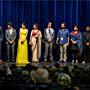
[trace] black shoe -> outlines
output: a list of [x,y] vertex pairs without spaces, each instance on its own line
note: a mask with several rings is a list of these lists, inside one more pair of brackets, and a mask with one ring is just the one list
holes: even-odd
[[62,60],[57,61],[60,63],[61,63],[64,61]]
[[47,59],[44,59],[44,62],[47,62]]
[[12,60],[12,62],[15,62],[15,60]]
[[61,60],[60,60],[56,63],[61,63]]
[[10,60],[7,60],[7,62],[10,62]]
[[50,62],[55,62],[52,60],[50,60]]
[[63,63],[65,63],[64,59],[62,62]]

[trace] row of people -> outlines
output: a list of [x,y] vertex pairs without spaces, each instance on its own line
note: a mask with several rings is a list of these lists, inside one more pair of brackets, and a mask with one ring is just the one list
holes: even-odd
[[[78,26],[76,24],[74,27],[74,31],[73,31],[70,33],[68,29],[66,27],[65,23],[61,23],[61,27],[59,31],[58,31],[56,43],[59,44],[60,48],[60,60],[58,61],[63,62],[61,61],[66,62],[67,60],[67,48],[70,44],[72,51],[72,58],[73,58],[72,62],[76,62],[77,63],[79,59],[82,54],[83,50],[83,45],[84,47],[84,53],[85,53],[84,57],[86,57],[83,59],[88,59],[89,61],[90,57],[89,59],[90,45],[90,27],[88,26],[87,25],[86,31],[82,34],[79,30]],[[27,64],[28,62],[29,64],[28,59],[28,45],[27,41],[28,29],[26,27],[25,23],[22,23],[22,26],[19,31],[19,35],[18,46],[17,50],[16,63],[18,66],[22,66]],[[33,26],[33,30],[31,32],[29,44],[30,44],[32,51],[32,62],[39,62],[39,60],[41,56],[41,48],[42,34],[40,30],[38,28],[38,24],[34,24]],[[53,61],[53,57],[52,52],[53,43],[55,42],[55,32],[53,28],[52,27],[52,23],[50,22],[48,22],[47,28],[44,29],[44,41],[45,45],[44,62],[46,62],[47,61],[48,53],[50,57],[50,61]],[[15,56],[14,51],[16,35],[16,31],[13,27],[11,22],[9,22],[7,26],[8,28],[5,32],[6,41],[7,49],[7,60],[10,61],[10,58],[11,56],[12,58],[12,61],[14,61],[14,54]],[[0,26],[0,59],[1,57],[1,43],[3,39],[3,36],[2,29]],[[12,56],[11,55],[10,52],[10,51],[12,52]]]

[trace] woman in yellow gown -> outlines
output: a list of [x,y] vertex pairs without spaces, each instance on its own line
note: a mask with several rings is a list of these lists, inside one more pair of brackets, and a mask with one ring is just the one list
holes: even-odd
[[22,23],[22,28],[20,28],[19,34],[18,47],[17,53],[16,64],[18,66],[26,66],[24,65],[28,64],[28,48],[27,39],[28,29],[26,29],[26,27],[25,23]]

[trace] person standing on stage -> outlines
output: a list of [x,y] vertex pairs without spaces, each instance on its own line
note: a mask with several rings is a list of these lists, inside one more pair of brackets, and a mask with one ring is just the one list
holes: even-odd
[[56,43],[59,43],[60,45],[60,60],[58,61],[62,62],[66,62],[67,58],[67,47],[69,44],[69,31],[70,30],[66,29],[65,23],[61,23],[61,29],[58,31]]
[[39,27],[38,24],[34,24],[33,26],[33,30],[31,32],[30,38],[30,42],[29,42],[31,46],[32,50],[32,62],[39,62],[39,60],[41,56],[41,45],[42,35],[40,29],[39,31]]
[[87,62],[90,63],[90,26],[88,26],[87,25],[86,30],[87,31],[83,32],[83,36],[84,48],[84,59],[83,63]]
[[78,26],[76,24],[74,27],[74,32],[73,30],[70,34],[71,45],[72,53],[72,60],[73,58],[72,63],[76,63],[77,65],[79,58],[80,60],[80,58],[82,54],[83,46],[82,39],[82,35],[80,31],[79,30]]
[[[10,21],[7,26],[8,28],[5,33],[6,40],[7,50],[7,61],[9,62],[10,61],[14,62],[15,60],[14,53],[15,55],[14,51],[15,45],[16,34],[16,30],[12,27],[12,23]],[[12,57],[12,60],[10,60],[10,57]],[[10,55],[10,53],[11,53],[11,54]]]
[[26,28],[26,24],[24,23],[22,23],[22,27],[20,29],[19,34],[18,47],[17,52],[16,65],[19,66],[24,66],[29,63],[28,60],[28,46],[27,41],[28,29]]
[[44,35],[45,41],[45,49],[44,58],[44,62],[48,61],[47,60],[48,55],[48,51],[49,51],[50,61],[53,61],[53,57],[52,52],[53,43],[55,35],[54,29],[52,27],[52,23],[50,22],[49,21],[47,27],[44,31]]
[[2,53],[1,54],[2,51],[2,47],[3,35],[2,27],[0,25],[0,61],[2,61],[2,59],[1,55]]

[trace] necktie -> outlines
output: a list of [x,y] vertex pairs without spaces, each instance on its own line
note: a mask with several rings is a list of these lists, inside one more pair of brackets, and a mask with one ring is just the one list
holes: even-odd
[[51,37],[51,32],[49,27],[49,33]]

